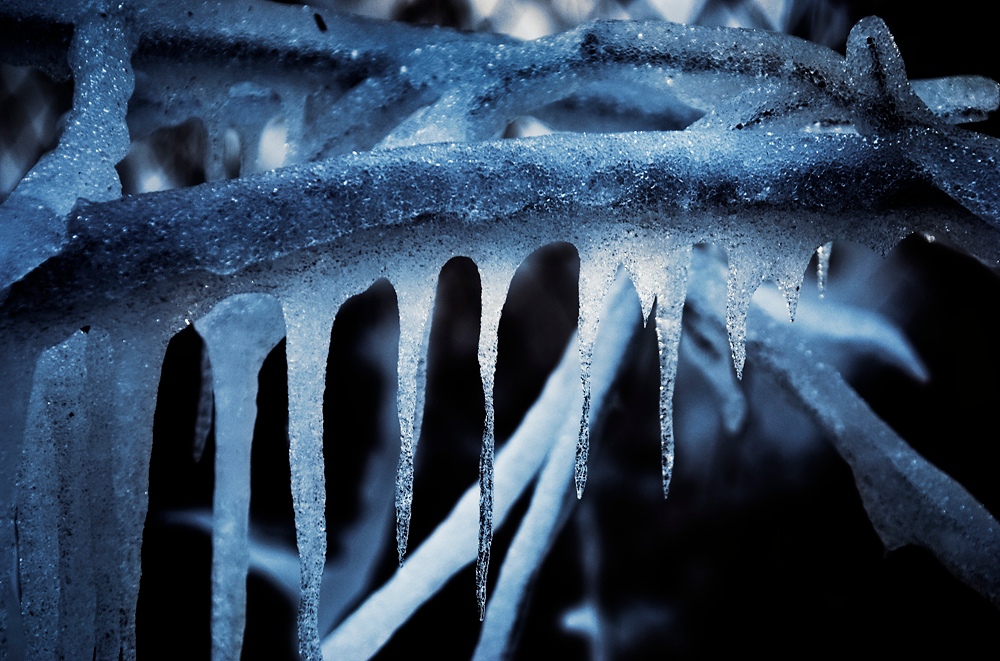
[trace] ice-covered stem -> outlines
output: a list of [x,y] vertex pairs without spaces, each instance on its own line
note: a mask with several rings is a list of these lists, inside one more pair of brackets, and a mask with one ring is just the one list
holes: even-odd
[[760,324],[760,334],[751,340],[759,364],[773,374],[790,395],[800,402],[831,438],[837,450],[850,466],[867,513],[887,549],[892,550],[911,543],[927,549],[957,578],[1000,607],[1000,523],[961,485],[918,454],[869,408],[836,371],[806,354],[798,339],[786,328],[773,322]]
[[[470,145],[434,145],[358,155],[239,180],[82,206],[70,219],[73,236],[58,259],[42,265],[20,285],[10,309],[60,305],[94,296],[119,296],[141,283],[154,284],[198,269],[227,274],[309,247],[336,244],[363,227],[412,224],[432,216],[460,224],[462,241],[472,242],[476,228],[515,218],[525,230],[571,216],[587,222],[624,223],[641,216],[647,225],[673,229],[678,240],[726,242],[736,231],[744,235],[769,227],[769,236],[798,232],[807,222],[816,226],[817,245],[835,236],[885,250],[912,231],[928,230],[966,247],[986,261],[996,262],[1000,254],[993,229],[931,193],[926,178],[911,166],[907,144],[848,135],[768,136],[743,132],[701,133],[696,141],[684,131],[658,134],[562,135]],[[983,146],[998,154],[994,139],[984,139]]]
[[58,251],[67,238],[65,216],[80,198],[93,201],[105,201],[121,197],[121,186],[115,166],[127,153],[130,141],[125,118],[134,83],[131,65],[132,39],[124,11],[99,3],[99,7],[90,7],[77,18],[68,54],[74,82],[73,105],[56,149],[42,158],[22,180],[0,210],[6,218],[0,219],[0,290]]
[[673,419],[673,398],[678,360],[682,316],[687,289],[688,270],[691,257],[691,246],[684,246],[666,254],[666,266],[660,269],[663,273],[661,293],[655,305],[655,320],[660,364],[659,409],[661,444],[661,472],[664,499],[668,497],[675,457]]
[[250,468],[251,444],[256,416],[257,376],[266,357],[285,335],[284,320],[280,304],[273,297],[262,294],[241,294],[223,300],[205,316],[195,322],[195,328],[204,341],[211,362],[216,415],[215,486],[213,500],[212,563],[212,659],[239,659],[242,647],[246,610],[246,582],[249,560],[248,537],[250,497]]
[[132,39],[124,11],[109,7],[90,8],[77,19],[68,56],[69,64],[73,72],[74,86],[73,106],[58,145],[53,153],[45,157],[28,173],[15,190],[14,195],[24,195],[41,201],[60,216],[65,216],[80,197],[94,202],[115,199],[121,195],[120,181],[114,167],[126,154],[130,143],[125,117],[134,84],[134,77],[131,66]]

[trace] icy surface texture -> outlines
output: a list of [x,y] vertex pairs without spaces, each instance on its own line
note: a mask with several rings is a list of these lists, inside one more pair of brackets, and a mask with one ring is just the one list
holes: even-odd
[[[826,325],[798,298],[806,266],[816,250],[824,279],[832,239],[849,239],[884,253],[912,232],[927,232],[965,248],[991,267],[1000,264],[997,140],[953,127],[997,108],[997,84],[977,77],[910,83],[892,37],[879,18],[864,19],[851,32],[845,58],[824,47],[775,33],[646,22],[594,22],[531,42],[351,19],[311,8],[250,1],[239,5],[165,1],[96,10],[84,1],[53,9],[15,2],[0,15],[72,28],[72,40],[42,39],[24,50],[25,61],[73,76],[76,96],[61,142],[0,209],[0,362],[11,374],[35,374],[3,383],[0,548],[5,564],[0,656],[134,658],[134,621],[157,382],[167,339],[192,319],[207,343],[194,454],[204,452],[214,414],[217,458],[213,525],[213,652],[218,659],[238,656],[244,627],[242,582],[255,557],[247,544],[248,467],[257,371],[269,350],[286,337],[289,455],[298,562],[281,555],[280,584],[298,583],[298,646],[302,659],[367,658],[458,570],[475,560],[475,594],[483,629],[478,656],[496,655],[509,645],[528,582],[587,480],[592,421],[603,411],[628,340],[639,322],[654,323],[658,346],[662,492],[667,495],[674,464],[673,401],[682,319],[704,342],[695,361],[722,404],[725,429],[737,430],[747,418],[739,378],[756,351],[827,431],[854,469],[872,521],[889,547],[910,542],[928,547],[957,576],[996,602],[996,522],[955,482],[912,457],[828,367],[811,368],[793,343],[806,338],[824,352],[877,353],[919,379],[926,375],[916,355],[887,325],[856,311],[827,308],[843,325]],[[328,562],[323,409],[332,326],[342,303],[382,278],[394,285],[400,314],[395,399],[400,444],[395,472],[372,469],[364,484],[389,490],[364,506],[386,514],[394,499],[397,573],[365,600],[363,591],[376,572],[362,532],[352,531],[344,557]],[[485,403],[478,481],[420,547],[407,553],[426,383],[426,347],[438,269],[456,254],[472,258],[482,278],[478,365]],[[573,244],[580,255],[578,335],[512,439],[497,446],[495,396],[500,320],[514,270],[531,251],[554,241]],[[202,186],[120,198],[116,165],[129,147],[182,124],[203,136]],[[536,485],[491,599],[486,591],[494,529],[537,476]],[[701,242],[724,248],[729,266],[715,285],[690,284]]]
[[73,107],[66,119],[66,127],[55,150],[43,158],[20,183],[5,205],[9,210],[0,228],[2,263],[0,277],[5,286],[57,251],[66,238],[65,216],[80,198],[95,201],[113,200],[121,196],[121,188],[115,165],[128,151],[129,138],[125,115],[133,88],[133,73],[130,65],[131,37],[123,11],[108,2],[83,12],[77,21],[67,57],[74,79]]

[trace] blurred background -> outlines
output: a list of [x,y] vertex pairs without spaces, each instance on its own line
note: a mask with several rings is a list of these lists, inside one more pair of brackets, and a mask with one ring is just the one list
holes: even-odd
[[[757,651],[777,658],[859,653],[910,655],[938,648],[959,657],[996,647],[1000,616],[985,600],[952,578],[928,553],[908,547],[886,554],[864,513],[849,469],[809,421],[749,361],[741,388],[749,407],[738,429],[725,425],[720,398],[698,361],[729,357],[684,335],[675,399],[678,450],[675,480],[667,503],[660,496],[656,337],[638,327],[609,415],[595,431],[587,492],[571,511],[537,578],[512,656],[530,660],[557,649],[562,659],[690,658]],[[1000,454],[994,416],[1000,360],[994,348],[1000,295],[996,274],[970,257],[922,236],[910,237],[884,258],[845,243],[834,245],[826,297],[882,316],[904,332],[929,370],[930,380],[918,383],[893,366],[847,354],[842,363],[853,386],[917,450],[964,485],[997,516],[1000,512],[996,471]],[[911,3],[870,0],[315,0],[314,6],[373,17],[536,38],[597,18],[648,19],[783,31],[842,51],[851,25],[868,14],[883,17],[895,37],[911,79],[973,73],[1000,79],[994,45],[996,26],[978,3],[957,1],[920,11]],[[198,408],[204,346],[191,328],[174,337],[165,360],[157,409],[138,621],[140,658],[208,657],[210,539],[203,522],[212,500],[214,438]],[[363,520],[361,475],[366,464],[394,465],[396,300],[391,285],[381,280],[343,307],[332,328],[325,415],[328,499],[329,562],[343,562],[344,536],[360,527],[368,531],[375,560],[364,590],[346,610],[389,577],[396,565],[392,519]],[[458,257],[442,269],[431,334],[426,410],[418,455],[410,549],[418,547],[477,477],[483,406],[476,359],[479,283],[474,264]],[[260,375],[259,411],[254,440],[251,514],[259,563],[251,576],[244,658],[294,658],[295,602],[282,584],[282,573],[295,564],[287,453],[287,397],[283,343],[271,354]],[[498,446],[510,437],[559,358],[577,320],[577,256],[569,245],[543,247],[520,267],[502,318],[496,393]],[[72,97],[72,85],[27,68],[0,65],[0,200],[56,142]],[[378,655],[393,660],[427,648],[439,659],[468,659],[480,635],[470,566],[421,608]],[[203,131],[194,121],[139,139],[119,168],[126,195],[205,182]],[[526,498],[494,538],[494,580]],[[281,152],[280,125],[262,132],[260,144]],[[999,136],[997,119],[968,127]],[[283,162],[262,147],[261,170]],[[811,275],[802,296],[819,297]]]

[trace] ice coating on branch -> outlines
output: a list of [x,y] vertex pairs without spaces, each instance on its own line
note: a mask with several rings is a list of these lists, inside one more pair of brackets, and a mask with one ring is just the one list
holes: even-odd
[[131,37],[122,11],[105,7],[102,11],[94,7],[82,12],[75,25],[74,36],[69,54],[69,62],[74,78],[73,107],[67,118],[67,126],[56,149],[42,160],[20,183],[15,194],[31,197],[43,203],[57,214],[63,216],[72,208],[78,197],[93,201],[111,200],[120,196],[121,190],[115,164],[123,158],[128,150],[129,138],[125,117],[134,82],[131,66]]
[[761,324],[761,334],[753,340],[759,347],[760,364],[775,375],[780,384],[803,403],[812,416],[832,438],[836,448],[852,468],[866,512],[887,549],[892,550],[908,544],[915,544],[930,550],[950,572],[996,605],[1000,604],[1000,572],[996,560],[1000,551],[1000,525],[978,501],[956,481],[919,455],[867,406],[832,368],[811,358],[800,343],[784,328],[771,322]]
[[937,117],[950,124],[957,124],[983,121],[1000,106],[1000,85],[991,79],[979,76],[953,76],[949,77],[908,81],[911,89]]
[[[859,131],[866,134],[880,134],[899,140],[911,160],[931,176],[935,184],[968,209],[995,225],[1000,221],[1000,143],[993,137],[952,129],[934,114],[912,89],[906,78],[904,65],[891,35],[881,19],[871,17],[862,20],[853,28],[848,40],[846,69],[852,84],[857,89],[857,99],[853,107],[854,123]],[[999,93],[995,89],[983,92],[985,106],[993,103],[992,95]]]
[[433,308],[435,270],[427,272],[406,273],[396,279],[400,284],[396,286],[398,298],[400,326],[397,403],[400,427],[400,452],[397,470],[395,502],[396,514],[396,538],[398,561],[402,566],[406,552],[413,498],[414,455],[419,437],[424,403],[423,398],[426,382],[426,357],[430,327],[428,320]]
[[909,86],[904,65],[894,40],[883,21],[875,17],[867,17],[858,22],[851,30],[847,41],[846,71],[856,98],[852,109],[855,128],[862,134],[879,133],[885,134],[900,130],[909,124],[936,125],[937,120],[926,106]]
[[211,362],[213,391],[216,410],[215,423],[215,483],[213,503],[212,563],[212,659],[238,659],[243,642],[246,602],[246,578],[249,565],[248,529],[250,498],[250,468],[251,444],[256,417],[257,375],[266,357],[285,335],[284,320],[280,304],[271,296],[260,294],[242,294],[225,299],[195,323],[195,328],[204,341]]
[[74,80],[73,105],[56,149],[45,156],[24,178],[0,209],[7,217],[0,219],[0,291],[58,251],[67,238],[65,216],[80,198],[95,201],[113,200],[121,195],[121,186],[114,166],[128,151],[129,137],[125,116],[133,85],[133,73],[130,65],[131,39],[121,10],[100,11],[89,7],[77,21],[68,57]]

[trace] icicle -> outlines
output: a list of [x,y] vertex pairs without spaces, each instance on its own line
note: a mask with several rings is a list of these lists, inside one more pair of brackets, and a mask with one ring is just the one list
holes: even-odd
[[646,324],[651,323],[654,308],[660,367],[659,410],[661,445],[661,469],[664,498],[668,495],[674,461],[673,408],[673,395],[681,328],[681,320],[687,288],[687,277],[691,256],[691,246],[685,243],[678,245],[668,240],[654,240],[650,237],[646,237],[635,245],[628,262],[630,273],[643,308],[643,318]]
[[829,267],[833,244],[831,241],[816,248],[817,262],[817,285],[819,293],[819,298],[823,299],[825,296],[825,292],[829,271]]
[[753,248],[747,247],[732,248],[728,249],[729,261],[729,272],[727,286],[727,305],[726,324],[730,342],[730,347],[738,380],[742,378],[742,372],[745,361],[746,323],[747,314],[752,297],[761,283],[764,276],[764,269],[760,263],[760,257],[753,253]]
[[[559,429],[548,432],[554,439],[531,498],[531,503],[520,524],[500,571],[496,591],[489,605],[474,659],[496,658],[506,648],[513,635],[532,579],[575,503],[565,500],[572,479],[570,466],[575,444],[576,421],[573,411],[582,402],[579,393],[551,411],[552,418],[562,420]],[[594,344],[593,385],[593,410],[597,416],[608,403],[607,395],[620,369],[639,319],[638,302],[633,288],[623,269],[619,269],[600,308],[601,324]],[[571,338],[564,360],[571,359],[575,347]],[[585,503],[577,513],[592,511],[593,507]],[[502,499],[498,486],[498,510]]]
[[[18,475],[21,469],[22,448],[33,380],[27,376],[0,379],[0,401],[5,403],[0,409],[0,447],[0,561],[7,570],[0,582],[0,638],[0,658],[23,658],[25,642],[24,630],[17,586],[12,573],[18,564],[15,527]],[[0,336],[5,342],[0,341],[0,375],[31,375],[37,362],[38,351],[35,347],[11,341],[19,335],[8,330]]]
[[794,322],[801,292],[801,288],[813,249],[803,245],[799,247],[786,247],[781,250],[770,270],[768,277],[773,280],[785,299],[789,320]]
[[301,592],[298,616],[299,657],[308,661],[322,661],[319,645],[318,614],[321,581],[326,554],[325,513],[326,498],[323,447],[323,401],[331,328],[337,310],[346,298],[341,289],[334,287],[304,289],[282,296],[286,330],[286,349],[288,369],[290,468],[297,543],[300,559]]
[[118,658],[122,647],[122,640],[120,608],[124,597],[119,585],[121,572],[121,541],[116,535],[107,533],[120,527],[114,473],[107,468],[115,465],[120,451],[117,446],[119,441],[113,434],[112,404],[109,400],[115,393],[111,339],[106,331],[92,327],[87,334],[86,368],[87,372],[87,392],[92,394],[85,402],[89,427],[89,459],[92,467],[88,480],[94,585],[97,587],[94,606],[94,630],[95,646],[93,657],[97,659]]
[[673,395],[681,328],[681,320],[686,293],[688,268],[691,260],[691,245],[684,240],[677,240],[658,232],[648,232],[643,228],[632,232],[627,242],[626,265],[640,301],[644,323],[653,321],[654,308],[660,367],[659,410],[661,446],[661,472],[664,497],[668,496],[674,461],[673,408]]
[[[71,470],[68,454],[86,435],[86,419],[82,409],[81,392],[85,379],[84,355],[87,336],[80,330],[63,343],[44,352],[36,365],[19,480],[18,515],[19,566],[22,611],[25,615],[26,655],[27,659],[78,658],[81,650],[90,647],[86,655],[92,656],[93,640],[92,619],[89,632],[67,605],[89,588],[92,597],[92,577],[73,572],[88,574],[89,523],[78,499],[86,493],[78,491],[80,471]],[[73,539],[70,525],[84,528],[78,531],[84,543]]]
[[395,506],[396,510],[396,540],[399,565],[403,564],[408,540],[413,494],[415,444],[419,439],[423,411],[426,379],[426,356],[429,327],[427,321],[433,308],[434,294],[434,275],[407,273],[399,278],[399,284],[396,288],[398,300],[400,327],[397,402],[400,430],[400,452],[396,480]]
[[483,264],[479,264],[482,287],[482,315],[479,348],[479,360],[485,400],[485,415],[483,439],[480,461],[480,511],[478,548],[476,568],[476,591],[480,622],[485,616],[486,588],[493,532],[494,444],[494,382],[497,354],[498,329],[503,305],[513,270],[490,264],[485,269]]
[[524,592],[559,529],[564,500],[571,478],[570,467],[576,444],[576,419],[570,412],[582,403],[578,394],[575,402],[567,402],[566,414],[563,424],[555,435],[556,440],[541,472],[530,505],[518,529],[500,573],[496,595],[490,602],[489,615],[484,621],[480,639],[473,656],[474,660],[496,659],[498,652],[506,650],[520,612]]
[[114,490],[119,520],[115,554],[119,570],[114,575],[119,585],[117,606],[121,639],[120,658],[128,661],[136,659],[135,616],[141,572],[140,551],[148,504],[147,497],[149,466],[152,444],[153,420],[161,368],[169,336],[168,330],[154,325],[151,319],[149,325],[142,321],[121,326],[122,335],[109,336],[110,358],[108,381],[111,387],[109,398],[111,403],[107,438],[114,446]]
[[598,328],[600,307],[614,279],[614,272],[617,260],[609,259],[602,246],[594,246],[580,254],[579,301],[578,326],[581,361],[581,378],[583,394],[581,415],[575,461],[574,479],[577,498],[581,498],[587,481],[590,437],[591,405],[591,369],[593,357],[593,348]]
[[657,302],[656,327],[660,360],[660,393],[659,410],[661,433],[661,472],[664,499],[668,497],[675,457],[673,423],[673,398],[684,304],[686,295],[688,271],[691,258],[691,246],[686,246],[668,254],[665,285],[661,290],[664,297]]
[[685,325],[690,337],[696,340],[685,345],[692,366],[701,372],[718,399],[724,428],[732,435],[743,426],[747,411],[746,398],[731,366],[730,347],[724,322],[726,312],[726,267],[724,254],[714,247],[703,246],[692,251],[692,257],[689,275],[688,303],[690,312]]
[[195,322],[195,328],[203,339],[212,365],[214,399],[217,407],[216,431],[215,484],[213,503],[212,558],[212,602],[211,627],[213,659],[238,659],[242,648],[246,610],[246,581],[249,560],[248,533],[250,497],[250,456],[256,413],[258,374],[266,357],[284,336],[284,320],[280,306],[272,296],[261,294],[240,294],[223,300],[204,317]]

